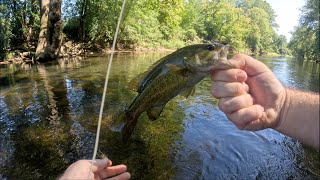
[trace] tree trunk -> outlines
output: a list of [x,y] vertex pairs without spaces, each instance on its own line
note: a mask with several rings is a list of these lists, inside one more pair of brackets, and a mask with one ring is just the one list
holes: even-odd
[[39,36],[38,45],[36,51],[36,60],[39,61],[47,61],[57,59],[59,55],[62,40],[62,36],[61,31],[62,31],[61,8],[61,4],[62,0],[41,0],[41,23]]
[[40,14],[41,18],[40,31],[39,35],[37,48],[36,51],[36,59],[39,59],[41,55],[43,55],[45,51],[47,40],[46,41],[47,33],[47,28],[48,20],[49,8],[50,0],[41,0],[40,3]]
[[81,3],[80,17],[79,20],[80,27],[79,31],[80,41],[82,41],[82,43],[85,39],[85,23],[87,10],[88,2],[87,0],[82,0]]
[[31,5],[30,3],[31,7],[31,10],[29,20],[28,27],[28,31],[26,39],[26,42],[29,46],[31,39],[31,38],[33,34],[34,17],[35,9],[35,0],[32,0],[30,1]]
[[27,0],[25,0],[22,7],[21,16],[21,24],[23,31],[22,30],[24,38],[24,40],[27,36],[27,33],[23,30],[26,29],[26,22],[27,16],[26,18],[27,11],[26,13],[27,9]]

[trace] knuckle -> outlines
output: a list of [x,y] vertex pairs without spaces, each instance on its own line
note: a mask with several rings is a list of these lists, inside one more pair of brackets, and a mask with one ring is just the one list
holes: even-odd
[[253,108],[254,113],[253,116],[256,117],[259,115],[259,111],[257,106],[254,106],[254,110]]
[[225,99],[221,98],[218,103],[218,106],[220,110],[226,113],[227,113],[227,105]]
[[235,86],[234,92],[235,90],[235,95],[241,95],[243,91],[243,87],[240,83],[236,83],[238,84]]
[[235,117],[235,113],[231,113],[233,114],[226,114],[227,117],[229,121],[231,121],[238,129],[238,123]]
[[245,102],[246,102],[248,106],[253,105],[253,99],[250,94],[246,94],[245,97]]
[[228,76],[228,70],[220,70],[216,71],[212,77],[213,81],[217,82],[218,81],[226,81],[226,80]]
[[244,86],[244,90],[245,92],[249,92],[250,90],[250,88],[248,84],[244,83],[243,86]]
[[236,124],[235,124],[238,129],[243,130],[244,130],[245,126],[246,126],[245,122],[243,118],[243,116],[239,117],[238,116],[238,120]]
[[238,129],[241,130],[245,130],[245,126],[242,122],[241,124],[239,123],[237,124],[235,124]]
[[238,53],[239,54],[235,54],[232,58],[234,60],[239,61],[243,59],[245,59],[246,56],[244,54]]
[[247,124],[246,124],[244,120],[240,119],[237,123],[238,124],[235,124],[238,129],[241,130],[245,130]]
[[264,109],[260,106],[256,106],[255,111],[256,114],[255,119],[260,119],[262,117]]
[[233,122],[234,125],[240,130],[244,130],[246,126],[246,124],[244,118],[243,120],[244,116],[242,116],[239,112],[238,110],[237,112],[235,112],[231,115],[227,116],[230,121]]
[[211,87],[211,93],[214,97],[218,97],[218,84],[214,83]]

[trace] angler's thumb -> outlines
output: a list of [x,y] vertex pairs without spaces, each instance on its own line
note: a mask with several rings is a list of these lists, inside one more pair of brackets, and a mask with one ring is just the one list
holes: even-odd
[[92,172],[96,172],[105,168],[108,166],[110,160],[107,158],[103,158],[105,159],[98,159],[94,160],[92,168]]

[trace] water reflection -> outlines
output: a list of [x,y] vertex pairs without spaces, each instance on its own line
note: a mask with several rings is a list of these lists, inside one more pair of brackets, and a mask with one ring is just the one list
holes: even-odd
[[258,57],[258,59],[265,63],[276,75],[279,80],[286,86],[291,88],[302,89],[300,90],[312,91],[318,93],[319,91],[319,78],[320,64],[318,63],[311,62],[307,61],[302,61],[302,62],[292,58],[274,58],[262,57]]
[[[127,87],[129,81],[137,75],[147,70],[151,64],[164,55],[157,53],[148,53],[144,54],[117,54],[113,62],[106,101],[99,148],[100,152],[106,154],[115,164],[122,163],[127,164],[134,179],[280,179],[315,179],[320,177],[318,156],[320,152],[303,147],[300,143],[271,130],[267,130],[255,132],[246,132],[238,130],[217,107],[217,101],[212,98],[208,90],[211,82],[209,78],[201,82],[197,87],[195,95],[186,99],[178,97],[169,102],[158,120],[153,122],[149,121],[146,115],[142,115],[128,144],[122,144],[119,132],[111,130],[109,124],[112,119],[117,117],[132,100],[136,94]],[[10,65],[6,68],[0,68],[0,103],[1,107],[0,118],[0,130],[2,135],[0,139],[0,178],[19,179],[54,179],[72,162],[81,158],[91,158],[103,87],[104,79],[108,57],[84,59],[66,59],[51,63],[33,66],[29,64],[15,65]],[[259,59],[269,66],[285,86],[319,92],[319,64],[305,62],[299,63],[292,59],[263,57]]]
[[[183,179],[188,176],[191,179],[285,179],[289,178],[304,179],[312,179],[316,177],[312,174],[308,168],[304,167],[302,151],[303,153],[303,148],[299,143],[272,130],[266,130],[255,132],[239,131],[232,123],[228,121],[223,113],[212,103],[208,103],[200,100],[201,101],[193,101],[193,105],[185,110],[186,118],[184,122],[185,129],[182,142],[183,148],[179,151],[175,157],[175,162],[177,165],[177,171],[174,179]],[[204,99],[211,98],[204,91],[198,94]],[[314,158],[314,162],[318,161]]]

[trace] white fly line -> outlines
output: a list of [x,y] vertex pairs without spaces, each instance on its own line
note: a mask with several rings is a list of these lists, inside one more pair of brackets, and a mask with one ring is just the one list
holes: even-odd
[[[125,6],[126,0],[123,0],[120,14],[118,20],[115,35],[113,41],[111,53],[107,69],[104,86],[103,94],[101,103],[97,129],[95,143],[94,150],[91,163],[90,169],[89,173],[92,172],[92,166],[96,158],[97,153],[98,149],[99,139],[100,134],[101,124],[103,113],[104,106],[106,95],[109,77],[112,62],[114,53],[115,51],[116,42],[119,30],[119,28],[122,18],[123,13]],[[88,180],[90,175],[91,174],[88,174]]]

